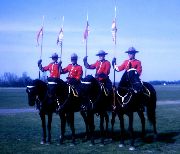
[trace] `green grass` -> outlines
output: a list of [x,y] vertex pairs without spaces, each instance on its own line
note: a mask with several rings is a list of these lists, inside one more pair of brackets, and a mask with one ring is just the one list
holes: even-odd
[[176,100],[180,100],[180,85],[170,85],[162,86],[164,85],[160,85],[158,86],[154,86],[155,89],[157,93],[157,99],[161,101],[170,100],[174,101]]
[[28,106],[28,102],[27,98],[26,89],[24,88],[0,88],[0,109],[5,108],[26,108],[30,107]]
[[[120,120],[116,119],[115,130],[116,137],[116,141],[112,143],[108,140],[106,140],[106,144],[103,148],[99,146],[100,139],[98,137],[95,141],[95,146],[89,148],[89,142],[82,142],[81,138],[83,133],[85,129],[84,124],[81,117],[78,112],[75,116],[75,124],[77,137],[76,146],[70,147],[71,141],[69,137],[71,132],[68,126],[66,131],[67,139],[63,145],[58,145],[58,137],[60,133],[60,121],[58,116],[54,114],[52,126],[52,145],[40,145],[41,135],[41,128],[40,119],[38,113],[23,113],[19,114],[12,114],[0,116],[0,132],[0,149],[1,153],[132,153],[128,151],[129,143],[128,136],[126,139],[126,147],[121,149],[118,147],[119,141],[119,121]],[[136,142],[135,140],[136,149],[133,153],[179,153],[180,151],[180,114],[180,105],[163,105],[157,107],[157,121],[158,137],[157,141],[152,142],[152,131],[151,126],[147,121],[146,128],[148,134],[144,143],[139,136],[140,134],[140,124],[139,119],[135,113],[134,128],[136,136]],[[96,116],[96,130],[99,131],[99,120]],[[127,117],[126,119],[126,130],[127,128]]]

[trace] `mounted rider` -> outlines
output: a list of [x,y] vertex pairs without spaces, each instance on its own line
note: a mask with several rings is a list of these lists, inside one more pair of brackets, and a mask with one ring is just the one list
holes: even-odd
[[[135,57],[136,53],[140,52],[138,51],[133,47],[130,47],[127,52],[126,50],[125,53],[128,53],[129,59],[124,61],[121,65],[117,66],[119,65],[115,65],[116,63],[116,59],[115,57],[112,61],[112,64],[115,70],[119,72],[119,71],[128,70],[132,68],[136,69],[136,70],[139,75],[140,76],[142,72],[142,68],[141,61],[136,59]],[[125,87],[124,82],[124,76],[122,76],[121,80],[118,86],[119,88],[121,87]],[[144,109],[142,100],[140,100],[140,109],[144,111]],[[141,95],[144,93],[139,93],[136,95]]]
[[107,88],[110,93],[112,92],[112,83],[110,79],[109,78],[110,71],[111,65],[109,61],[105,59],[105,55],[109,54],[105,52],[106,51],[101,50],[95,55],[98,56],[99,56],[99,60],[98,60],[93,64],[89,65],[87,61],[87,57],[88,56],[84,57],[83,62],[84,60],[84,66],[88,69],[96,69],[96,72],[95,77],[100,83],[104,83],[106,88]]
[[53,78],[60,78],[60,70],[59,68],[61,67],[61,63],[63,62],[59,61],[61,62],[58,62],[58,58],[59,58],[57,53],[53,53],[51,57],[49,58],[52,58],[52,62],[48,65],[43,67],[42,64],[42,60],[41,58],[38,62],[38,66],[39,68],[42,72],[49,71],[50,73],[50,77]]
[[116,58],[113,59],[112,64],[114,66],[115,66],[115,70],[117,71],[128,70],[129,68],[133,68],[136,69],[140,76],[142,72],[142,70],[141,61],[136,59],[135,58],[135,54],[139,52],[140,51],[137,51],[134,47],[130,47],[127,52],[126,50],[125,53],[128,53],[129,59],[124,61],[120,66],[115,65],[115,64],[116,62]]
[[67,81],[70,85],[74,86],[74,87],[79,93],[80,89],[80,85],[81,81],[80,83],[83,74],[83,70],[81,65],[77,64],[78,57],[76,53],[72,53],[74,54],[71,54],[71,64],[70,64],[64,68],[62,69],[61,70],[61,74],[65,74],[68,73]]
[[[116,58],[113,58],[112,63],[113,66],[115,70],[119,72],[120,71],[127,70],[131,68],[132,68],[136,69],[139,75],[140,76],[142,72],[142,68],[141,61],[136,59],[135,56],[135,54],[139,52],[140,51],[137,51],[134,47],[130,47],[127,52],[126,50],[125,53],[128,53],[129,59],[124,61],[121,65],[117,66],[119,65],[115,65],[116,63]],[[120,84],[122,87],[124,85],[121,85],[122,83],[122,82],[123,76],[120,82]]]

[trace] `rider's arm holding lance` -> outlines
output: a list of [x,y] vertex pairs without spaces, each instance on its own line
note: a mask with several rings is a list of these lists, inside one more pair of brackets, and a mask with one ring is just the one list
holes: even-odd
[[88,69],[96,69],[96,63],[94,64],[89,65],[87,61],[87,57],[89,56],[85,56],[83,60],[84,64],[84,66]]
[[44,70],[42,66],[42,59],[40,59],[39,61],[38,59],[38,63],[39,71],[40,69],[43,73],[44,71]]

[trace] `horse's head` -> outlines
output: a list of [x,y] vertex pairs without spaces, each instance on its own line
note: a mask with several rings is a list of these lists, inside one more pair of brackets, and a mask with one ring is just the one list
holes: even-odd
[[142,92],[142,83],[139,77],[139,75],[136,69],[132,68],[130,69],[129,69],[126,71],[125,72],[122,78],[123,78],[123,82],[125,82],[124,84],[129,88],[133,88],[131,89],[135,92],[133,93],[138,93]]
[[46,88],[46,84],[42,81],[38,79],[34,80],[33,80],[32,84],[28,86],[27,85],[26,91],[28,95],[28,102],[29,106],[34,106],[36,102],[37,98],[40,99],[44,96]]
[[34,106],[35,104],[37,94],[36,87],[34,86],[27,86],[26,91],[28,95],[28,102],[29,106]]

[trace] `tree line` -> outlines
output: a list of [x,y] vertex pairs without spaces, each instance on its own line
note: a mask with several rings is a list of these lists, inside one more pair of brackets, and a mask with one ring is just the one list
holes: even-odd
[[[0,76],[0,87],[25,87],[30,84],[33,79],[29,76],[28,76],[27,72],[23,72],[22,75],[21,77],[20,75],[20,77],[13,73],[7,72],[4,73],[4,74]],[[160,80],[155,80],[153,81],[149,81],[149,83],[151,83],[153,85],[163,85],[176,84],[180,84],[180,80],[176,81],[163,81],[165,80],[159,81]],[[41,79],[44,80],[44,78]],[[115,84],[118,85],[118,83]]]
[[23,72],[21,77],[20,77],[13,73],[7,72],[4,73],[4,74],[0,76],[0,87],[26,87],[32,80],[27,74],[26,72]]

